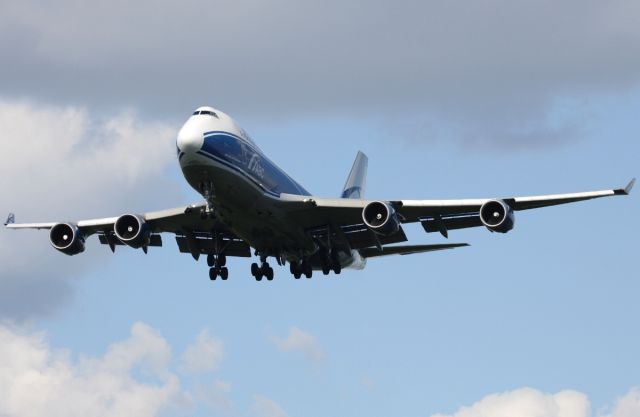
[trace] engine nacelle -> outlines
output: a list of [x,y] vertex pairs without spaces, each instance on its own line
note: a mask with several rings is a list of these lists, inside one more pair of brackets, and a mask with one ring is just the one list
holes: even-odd
[[140,215],[126,214],[119,217],[114,224],[114,231],[117,238],[125,244],[134,248],[140,248],[144,246],[148,246],[150,239],[150,231],[147,223]]
[[375,201],[368,204],[364,207],[362,214],[363,221],[367,227],[376,233],[386,236],[396,233],[399,229],[400,223],[394,208],[387,203]]
[[84,252],[85,248],[85,239],[84,237],[76,225],[68,223],[58,223],[53,226],[50,231],[50,242],[53,247],[63,253],[70,255],[78,254]]
[[482,224],[492,231],[502,233],[506,233],[514,228],[515,220],[515,216],[513,211],[509,205],[503,200],[491,200],[486,202],[481,206],[479,215]]

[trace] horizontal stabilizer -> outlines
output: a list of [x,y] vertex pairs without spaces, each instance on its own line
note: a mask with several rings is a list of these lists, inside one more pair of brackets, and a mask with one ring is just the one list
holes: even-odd
[[362,257],[367,258],[392,255],[406,255],[426,252],[450,249],[461,247],[470,246],[466,243],[455,243],[453,244],[437,244],[415,245],[411,245],[391,246],[383,247],[381,252],[378,248],[367,248],[359,250]]

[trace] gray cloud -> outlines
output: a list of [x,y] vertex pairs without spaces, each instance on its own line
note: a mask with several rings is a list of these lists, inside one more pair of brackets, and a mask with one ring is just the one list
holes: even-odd
[[[440,1],[349,1],[200,1],[85,2],[66,0],[53,4],[31,1],[5,4],[0,19],[0,51],[8,64],[0,67],[0,92],[82,103],[101,108],[125,104],[140,107],[145,114],[180,118],[194,106],[208,102],[232,112],[279,120],[305,113],[347,112],[368,117],[412,115],[418,119],[437,118],[463,138],[468,131],[485,140],[532,141],[554,141],[580,118],[558,127],[552,121],[558,99],[626,90],[639,83],[640,69],[640,4],[632,0],[542,1],[517,2],[488,0],[467,3]],[[521,125],[531,127],[520,133]]]
[[[18,222],[65,221],[111,216],[130,211],[141,212],[179,205],[184,199],[180,194],[180,187],[163,174],[166,168],[174,165],[174,130],[161,124],[140,122],[135,115],[127,113],[109,117],[89,114],[84,108],[36,105],[32,103],[0,100],[0,132],[8,143],[0,154],[1,216],[14,210]],[[0,227],[0,319],[24,319],[49,313],[64,304],[72,294],[72,280],[87,268],[107,262],[110,251],[91,238],[83,255],[71,258],[51,249],[46,231],[15,231]]]

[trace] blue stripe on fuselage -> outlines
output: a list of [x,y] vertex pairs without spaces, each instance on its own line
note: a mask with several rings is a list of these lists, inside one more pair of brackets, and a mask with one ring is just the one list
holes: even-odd
[[249,141],[231,133],[220,131],[204,132],[204,140],[201,150],[197,153],[217,161],[239,172],[270,194],[277,196],[281,193],[301,195],[310,195],[307,191],[267,158]]

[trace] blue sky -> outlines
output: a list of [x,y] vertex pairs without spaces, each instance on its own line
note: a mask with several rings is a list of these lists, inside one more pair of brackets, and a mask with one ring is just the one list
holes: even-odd
[[[628,196],[518,213],[514,231],[502,236],[483,229],[453,231],[449,241],[471,243],[470,247],[438,253],[370,260],[365,271],[344,271],[342,275],[294,280],[285,268],[275,268],[275,281],[258,283],[249,275],[250,260],[229,260],[230,280],[209,282],[205,263],[178,252],[171,236],[164,237],[165,246],[146,255],[128,248],[112,253],[91,237],[85,254],[68,258],[48,247],[46,232],[0,231],[2,311],[0,331],[1,413],[12,416],[92,414],[264,416],[388,415],[416,416],[633,416],[640,410],[638,233],[638,198]],[[182,179],[172,146],[176,132],[194,107],[207,103],[232,114],[269,156],[314,195],[338,196],[358,149],[369,155],[368,197],[381,199],[491,197],[583,191],[619,187],[638,174],[640,94],[635,58],[623,59],[604,48],[609,20],[590,30],[590,15],[549,36],[561,40],[555,55],[541,51],[526,72],[520,67],[522,56],[502,56],[498,32],[482,41],[488,56],[505,64],[501,74],[487,78],[469,69],[468,91],[438,91],[435,86],[456,84],[456,76],[447,73],[464,54],[456,40],[450,40],[452,62],[427,74],[423,85],[401,70],[407,84],[435,98],[422,101],[399,84],[397,95],[388,84],[363,99],[352,98],[366,87],[393,77],[397,68],[379,68],[348,91],[334,73],[313,72],[314,54],[293,54],[255,37],[257,46],[275,48],[256,54],[255,72],[221,78],[228,73],[208,61],[211,71],[194,72],[221,82],[196,84],[173,77],[159,68],[153,82],[172,82],[161,101],[144,82],[124,78],[129,72],[139,79],[164,56],[152,49],[127,63],[108,62],[128,86],[122,97],[100,91],[100,80],[110,81],[82,45],[69,41],[62,28],[49,33],[58,43],[43,42],[23,53],[1,43],[16,59],[16,67],[40,60],[58,85],[74,87],[56,97],[59,87],[42,88],[37,74],[15,71],[0,82],[0,124],[5,132],[0,210],[17,212],[19,222],[107,216],[178,206],[200,199]],[[304,36],[332,37],[312,20],[313,3],[293,8],[272,36],[296,47],[291,20],[309,19],[310,30]],[[3,30],[42,39],[32,26],[46,12],[65,24],[64,7],[51,11],[30,3],[22,10],[11,10],[23,19]],[[619,69],[604,69],[580,55],[560,60],[571,25],[588,39],[580,47],[593,46],[596,57],[613,60]],[[341,37],[344,49],[364,47],[344,63],[345,74],[355,75],[370,58],[359,34],[356,41]],[[294,75],[308,70],[309,84],[275,72],[268,62],[273,55],[285,57]],[[636,6],[616,1],[614,11],[588,4],[604,16],[639,15]],[[419,226],[405,227],[414,243],[443,242],[441,235],[425,234]],[[365,35],[384,8],[376,7],[353,25]],[[244,11],[220,2],[230,19],[254,19],[250,2]],[[243,52],[260,28],[252,28],[242,39],[227,39]],[[424,6],[404,4],[397,13],[412,19]],[[538,30],[530,21],[519,40],[534,43]],[[637,27],[617,47],[640,46]],[[516,22],[532,6],[504,10]],[[166,50],[194,58],[200,50],[183,52],[178,41]],[[393,51],[400,64],[428,65]],[[120,59],[123,50],[117,42],[103,53]],[[487,57],[470,57],[480,69],[492,68]],[[497,12],[478,16],[487,32]],[[99,394],[111,393],[122,408],[113,408]],[[124,18],[121,39],[136,31]],[[100,27],[88,33],[98,44],[104,40]],[[389,38],[407,41],[406,34],[390,30]],[[160,15],[174,13],[174,6],[163,5]],[[139,47],[157,44],[145,36]],[[435,34],[451,35],[436,24]],[[68,71],[78,71],[75,84]],[[189,3],[185,15],[198,8]],[[322,92],[332,85],[340,91]]]

